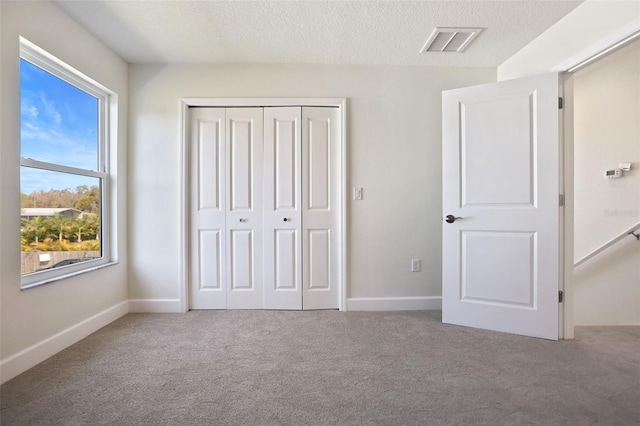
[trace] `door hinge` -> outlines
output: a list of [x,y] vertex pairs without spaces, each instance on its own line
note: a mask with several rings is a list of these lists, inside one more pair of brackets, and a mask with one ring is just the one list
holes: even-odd
[[558,105],[559,109],[563,109],[563,99],[564,98],[560,97],[558,99]]
[[563,291],[559,291],[558,293],[559,297],[558,301],[560,302],[558,303],[563,303]]
[[559,194],[559,205],[560,207],[564,207],[565,202],[564,195],[565,194]]

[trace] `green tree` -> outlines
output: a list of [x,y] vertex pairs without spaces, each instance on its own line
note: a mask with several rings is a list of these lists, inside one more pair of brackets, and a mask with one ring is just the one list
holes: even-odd
[[47,228],[48,233],[52,235],[57,237],[59,242],[61,242],[67,234],[70,229],[70,220],[60,214],[56,214],[55,216],[49,217],[46,221]]
[[100,218],[98,214],[89,214],[86,215],[89,226],[87,228],[87,235],[93,236],[95,240],[100,240]]
[[99,202],[100,198],[99,189],[97,186],[92,186],[88,189],[87,186],[80,186],[76,188],[76,192],[79,196],[79,199],[75,203],[73,207],[84,212],[95,213],[99,213]]
[[71,228],[77,242],[80,243],[83,241],[83,236],[94,234],[95,235],[96,222],[95,215],[83,214],[83,215],[70,222]]
[[51,189],[47,191],[42,190],[34,191],[29,194],[21,193],[21,208],[32,208],[36,207],[45,208],[74,208],[86,212],[97,213],[99,210],[100,191],[97,185],[90,186],[86,185],[80,185],[73,191],[69,189]]
[[45,235],[46,228],[43,218],[38,216],[31,220],[22,220],[22,229],[24,234],[26,234],[27,240],[29,244],[34,243],[37,245],[40,241],[40,237]]

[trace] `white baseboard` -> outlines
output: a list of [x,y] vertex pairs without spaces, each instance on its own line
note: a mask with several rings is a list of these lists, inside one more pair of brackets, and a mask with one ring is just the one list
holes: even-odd
[[66,348],[79,341],[103,327],[125,315],[129,312],[128,302],[124,301],[64,330],[1,361],[0,362],[0,383],[4,383],[33,367]]
[[442,310],[442,297],[438,296],[436,297],[399,297],[377,298],[351,298],[347,299],[347,311],[387,311],[410,310]]
[[181,303],[180,299],[129,299],[129,313],[180,313],[184,312],[181,307]]

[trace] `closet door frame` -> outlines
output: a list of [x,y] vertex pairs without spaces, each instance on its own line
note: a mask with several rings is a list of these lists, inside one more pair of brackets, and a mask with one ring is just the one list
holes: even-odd
[[187,312],[190,308],[189,303],[190,263],[189,236],[190,232],[189,223],[190,193],[189,184],[190,180],[189,147],[188,133],[189,127],[189,107],[279,107],[294,106],[333,107],[338,108],[341,124],[341,137],[339,153],[340,159],[338,182],[339,186],[340,214],[338,254],[339,263],[338,268],[339,284],[339,310],[346,311],[347,287],[347,242],[346,237],[347,233],[346,208],[347,204],[346,169],[346,125],[347,121],[346,112],[346,98],[182,98],[181,102],[181,115],[180,186],[180,225],[182,232],[179,249],[180,253],[180,307],[182,312]]

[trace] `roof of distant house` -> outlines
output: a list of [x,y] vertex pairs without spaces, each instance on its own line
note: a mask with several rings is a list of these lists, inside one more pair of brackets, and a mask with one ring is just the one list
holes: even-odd
[[21,208],[21,216],[54,216],[61,213],[69,211],[77,212],[77,214],[83,214],[83,212],[79,210],[72,208]]

